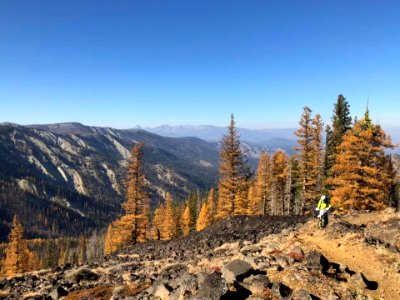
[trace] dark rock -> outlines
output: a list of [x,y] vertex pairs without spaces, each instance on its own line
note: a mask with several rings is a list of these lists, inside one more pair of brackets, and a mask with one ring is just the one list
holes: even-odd
[[271,290],[273,296],[278,297],[287,297],[291,295],[292,291],[290,288],[282,283],[273,283]]
[[59,286],[60,287],[57,287],[50,292],[50,297],[54,300],[56,300],[60,298],[60,297],[67,296],[68,294],[68,293],[63,287]]
[[196,300],[218,300],[224,295],[228,292],[228,289],[226,281],[222,278],[220,274],[219,274],[215,272],[206,277],[195,296],[191,299]]
[[310,270],[316,270],[320,271],[325,272],[330,269],[330,264],[328,260],[320,253],[316,251],[312,251],[308,253],[307,253],[305,257],[306,267]]
[[247,275],[252,269],[251,265],[247,262],[242,260],[237,259],[230,262],[226,265],[223,267],[221,271],[222,275],[227,282],[228,283],[232,283],[236,280],[240,280],[246,277],[246,273]]

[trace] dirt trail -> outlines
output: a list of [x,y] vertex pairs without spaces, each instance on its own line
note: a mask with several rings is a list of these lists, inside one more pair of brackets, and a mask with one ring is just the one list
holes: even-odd
[[376,247],[367,247],[358,234],[352,233],[332,238],[328,229],[324,230],[316,230],[316,223],[310,222],[296,237],[305,247],[319,251],[325,255],[329,261],[348,266],[350,270],[364,274],[367,279],[378,283],[378,290],[369,292],[374,298],[387,299],[400,299],[400,275],[394,265],[400,263],[400,255],[392,253],[385,249],[380,249]]

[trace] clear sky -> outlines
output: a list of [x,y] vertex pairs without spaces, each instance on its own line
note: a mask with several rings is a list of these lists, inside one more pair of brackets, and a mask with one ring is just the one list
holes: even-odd
[[352,115],[362,115],[368,98],[372,117],[383,125],[400,127],[400,1],[250,1],[192,1],[144,0],[140,1],[0,0],[0,122],[7,121],[23,124],[76,121],[89,125],[110,126],[120,128],[166,124],[202,124],[227,125],[230,113],[234,112],[239,126],[252,128],[296,126],[303,106],[307,105],[322,115],[325,122],[329,122],[334,101],[340,92],[350,101]]

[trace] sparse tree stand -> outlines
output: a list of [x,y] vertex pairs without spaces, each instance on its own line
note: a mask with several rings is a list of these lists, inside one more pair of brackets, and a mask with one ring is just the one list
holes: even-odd
[[24,239],[23,228],[21,224],[16,216],[14,216],[12,223],[11,231],[9,237],[9,242],[5,250],[5,256],[2,273],[7,276],[23,273],[34,269],[38,264],[36,255],[32,252],[28,250],[26,240]]
[[249,186],[249,180],[251,176],[250,169],[240,147],[239,135],[235,127],[234,117],[232,113],[230,125],[228,128],[228,134],[223,137],[220,154],[219,175],[219,193],[216,217],[219,220],[223,219],[230,215],[237,214],[245,214],[247,210],[247,199],[243,199],[243,195],[246,194]]
[[[141,142],[134,147],[131,152],[131,160],[128,169],[126,188],[126,201],[121,205],[127,214],[119,220],[110,224],[105,241],[105,253],[108,254],[118,249],[125,244],[129,242],[133,243],[146,242],[146,232],[148,223],[149,203],[149,199],[145,189],[146,189],[145,178],[142,165],[143,153],[142,149],[144,144]],[[129,230],[129,234],[125,233]],[[124,234],[124,236],[120,236],[120,234]]]

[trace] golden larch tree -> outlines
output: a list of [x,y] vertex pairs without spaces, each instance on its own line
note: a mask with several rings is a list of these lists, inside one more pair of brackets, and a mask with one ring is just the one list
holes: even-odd
[[184,236],[185,236],[189,235],[190,231],[191,215],[189,205],[186,205],[185,208],[184,212],[182,216],[182,232]]
[[104,253],[107,255],[127,246],[132,244],[132,231],[134,230],[135,216],[133,215],[125,215],[113,222],[108,226],[107,232],[104,243]]
[[251,210],[248,214],[255,215],[262,215],[269,214],[271,211],[270,195],[271,181],[271,160],[269,154],[265,152],[262,152],[259,161],[257,169],[256,176],[254,183],[254,190],[251,196],[249,192]]
[[261,213],[261,203],[257,197],[256,197],[254,185],[253,183],[252,185],[250,185],[248,192],[248,200],[247,215],[260,215]]
[[318,114],[313,120],[312,116],[312,110],[308,107],[304,107],[302,116],[299,122],[300,128],[295,133],[298,138],[297,143],[300,145],[294,149],[299,151],[298,158],[299,156],[299,173],[300,171],[302,189],[300,202],[300,213],[309,213],[312,209],[317,199],[320,195],[321,183],[322,161],[322,151],[321,142],[322,122]]
[[233,214],[234,215],[247,215],[248,211],[248,189],[246,189],[244,188],[237,192],[235,196],[235,208]]
[[[131,152],[131,159],[127,170],[126,193],[126,201],[121,205],[127,214],[109,226],[107,232],[105,239],[105,253],[108,254],[119,249],[124,245],[126,245],[128,240],[133,244],[146,241],[146,234],[148,222],[149,206],[149,198],[146,192],[146,186],[143,168],[143,150],[142,150],[144,143],[140,142],[134,146]],[[128,220],[131,224],[127,224]]]
[[21,224],[16,216],[14,216],[12,223],[11,231],[9,235],[9,242],[6,247],[5,252],[5,258],[3,264],[3,268],[2,272],[4,275],[9,276],[18,274],[33,270],[38,264],[38,260],[35,254],[29,250],[27,246],[27,242],[24,238],[24,232],[23,228]]
[[353,128],[347,131],[343,137],[343,141],[337,148],[337,153],[334,165],[331,170],[333,175],[332,179],[328,183],[333,187],[332,196],[332,205],[341,210],[377,210],[385,208],[389,203],[389,197],[390,187],[393,183],[393,179],[388,172],[387,167],[387,161],[384,150],[393,146],[389,138],[379,125],[372,124],[367,110],[364,118],[356,122]]
[[249,179],[251,175],[250,169],[248,165],[245,157],[240,147],[239,135],[235,127],[234,115],[232,113],[230,125],[228,128],[228,134],[223,137],[221,147],[219,169],[219,195],[218,199],[217,212],[216,216],[218,220],[222,219],[239,211],[243,208],[236,208],[237,201],[241,201],[241,197],[239,194],[248,188]]
[[131,156],[131,160],[128,168],[126,188],[126,200],[122,205],[127,215],[133,215],[133,230],[131,235],[133,243],[142,242],[146,241],[146,230],[148,222],[149,206],[149,198],[146,189],[145,178],[143,170],[143,150],[142,150],[144,143],[140,142],[132,149]]
[[272,209],[274,215],[283,215],[287,210],[287,206],[288,204],[286,200],[288,197],[288,191],[287,187],[289,178],[289,158],[283,151],[279,150],[274,153],[272,160],[272,182],[271,187]]
[[206,201],[202,206],[200,211],[198,219],[196,225],[196,230],[199,231],[203,230],[211,224],[210,219],[208,206]]
[[165,209],[164,205],[160,204],[155,210],[152,224],[153,228],[153,239],[156,240],[162,240],[163,238],[162,233],[163,235],[163,229],[165,213]]
[[214,188],[211,188],[208,194],[206,202],[207,202],[208,209],[210,222],[211,224],[215,222],[215,217],[217,209],[217,203],[216,194]]
[[177,228],[174,212],[172,196],[167,192],[165,196],[165,203],[164,218],[162,228],[162,233],[161,235],[163,240],[169,240],[176,236]]

